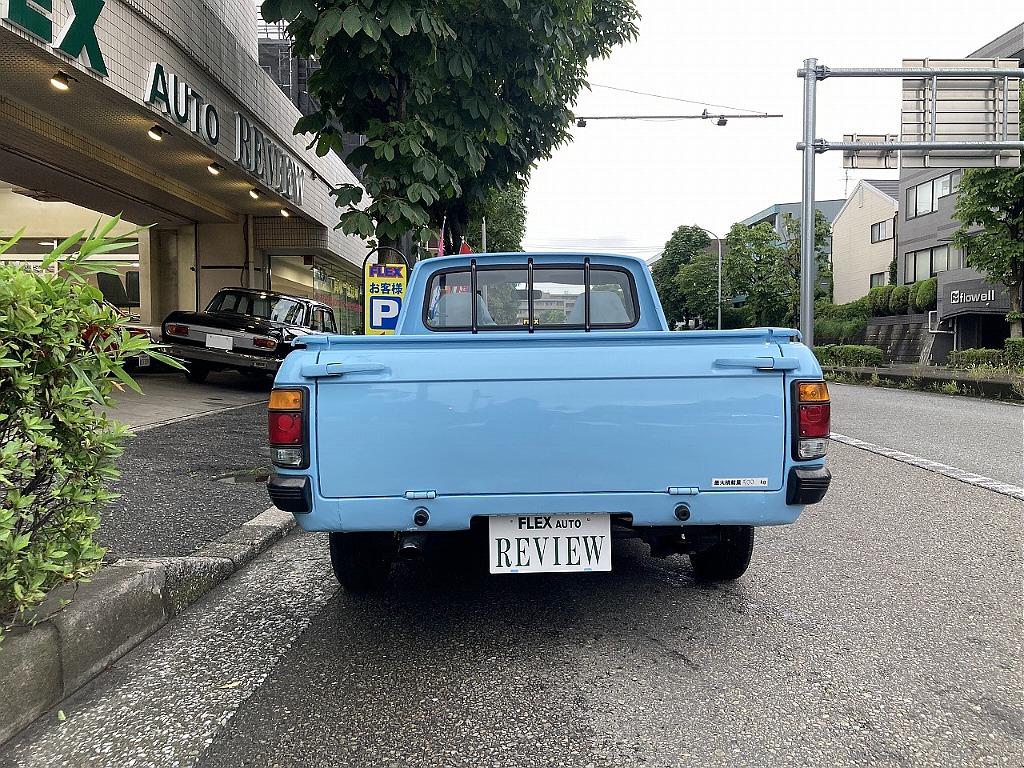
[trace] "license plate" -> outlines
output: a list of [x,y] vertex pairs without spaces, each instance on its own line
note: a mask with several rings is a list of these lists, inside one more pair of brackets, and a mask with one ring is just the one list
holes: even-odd
[[218,334],[207,334],[206,341],[206,346],[209,348],[214,348],[229,351],[233,350],[233,341],[232,337]]
[[552,572],[611,571],[610,515],[605,514],[589,515],[555,515],[497,516],[489,518],[489,555],[490,573],[529,573]]

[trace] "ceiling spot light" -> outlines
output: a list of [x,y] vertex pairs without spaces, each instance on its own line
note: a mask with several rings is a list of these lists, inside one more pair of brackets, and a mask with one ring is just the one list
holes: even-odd
[[283,217],[290,217],[291,215],[290,211],[286,208],[282,208],[280,212]]
[[167,132],[165,129],[158,125],[154,125],[148,130],[147,134],[153,141],[162,141]]
[[583,128],[587,126],[587,122],[586,119],[580,118],[577,122],[577,127]]
[[721,116],[717,119],[716,124],[718,126],[725,126],[727,123],[727,119],[723,116]]
[[77,79],[62,71],[57,71],[50,79],[51,86],[56,90],[64,92],[69,90],[71,81],[77,82]]
[[216,176],[220,174],[224,170],[223,166],[222,166],[215,162],[211,162],[207,167],[209,173]]
[[251,188],[248,193],[251,198],[255,200],[261,196],[261,191],[255,188]]

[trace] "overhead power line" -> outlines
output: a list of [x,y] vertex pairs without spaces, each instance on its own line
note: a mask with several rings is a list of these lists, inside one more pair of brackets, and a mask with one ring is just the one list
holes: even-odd
[[611,90],[656,98],[681,102],[722,109],[734,110],[742,112],[749,112],[767,116],[763,111],[735,107],[709,103],[710,102],[692,100],[641,91],[591,83],[591,87],[601,88]]
[[710,113],[705,109],[703,113],[691,115],[612,115],[590,116],[577,116],[577,127],[586,127],[588,121],[593,120],[676,120],[697,119],[714,120],[716,125],[725,126],[729,119],[753,119],[780,118],[784,115],[759,113],[755,114],[740,114]]

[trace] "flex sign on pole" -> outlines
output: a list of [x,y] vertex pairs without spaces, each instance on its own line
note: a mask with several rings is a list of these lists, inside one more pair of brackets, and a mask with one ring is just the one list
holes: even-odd
[[403,264],[376,264],[366,263],[364,267],[364,305],[366,313],[365,335],[388,335],[394,333],[404,297],[407,281],[407,267]]

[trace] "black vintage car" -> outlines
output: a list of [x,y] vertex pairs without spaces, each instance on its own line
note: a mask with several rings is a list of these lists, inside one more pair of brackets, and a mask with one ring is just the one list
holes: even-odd
[[298,336],[319,333],[337,333],[337,325],[333,310],[328,305],[301,297],[268,291],[234,287],[220,289],[203,312],[179,310],[169,314],[162,324],[162,341],[167,347],[166,352],[184,361],[187,368],[186,377],[190,382],[201,383],[211,371],[234,369],[245,374],[274,374],[291,348],[291,342]]

